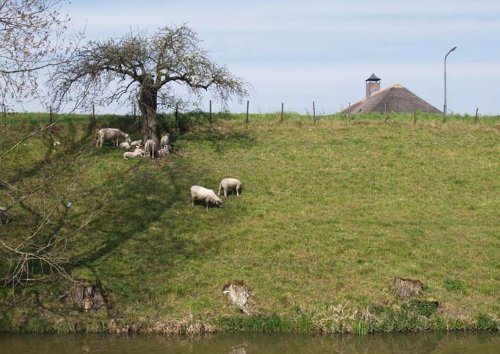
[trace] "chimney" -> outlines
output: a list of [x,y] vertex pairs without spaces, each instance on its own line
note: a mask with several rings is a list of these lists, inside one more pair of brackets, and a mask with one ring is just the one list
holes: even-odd
[[369,78],[365,80],[366,82],[366,98],[370,97],[373,94],[379,91],[380,91],[380,83],[381,79],[377,77],[373,72],[372,74]]

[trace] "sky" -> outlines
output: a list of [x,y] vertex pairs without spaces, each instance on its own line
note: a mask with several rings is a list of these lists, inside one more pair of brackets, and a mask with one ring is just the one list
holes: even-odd
[[[459,46],[447,58],[447,80],[448,112],[474,114],[477,107],[481,114],[500,114],[500,0],[427,0],[411,1],[397,0],[361,1],[317,0],[254,0],[250,1],[224,0],[201,1],[189,0],[136,0],[74,0],[64,7],[72,19],[71,24],[76,31],[85,28],[87,40],[102,40],[122,36],[138,29],[154,34],[160,27],[187,24],[199,35],[211,58],[251,84],[249,98],[251,112],[264,113],[280,111],[282,101],[287,112],[311,113],[313,100],[318,114],[333,114],[365,97],[365,79],[374,73],[381,78],[382,89],[398,82],[439,109],[443,109],[444,93],[444,56],[453,45]],[[122,106],[97,107],[100,113],[125,113]],[[228,104],[232,112],[244,112],[247,104],[235,101]]]

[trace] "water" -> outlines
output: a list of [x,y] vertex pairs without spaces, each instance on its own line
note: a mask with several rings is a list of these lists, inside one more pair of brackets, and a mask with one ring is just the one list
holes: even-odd
[[173,338],[162,336],[125,336],[101,335],[0,335],[0,354],[35,353],[39,354],[102,353],[119,354],[134,353],[197,353],[210,354],[214,353],[243,354],[257,353],[261,354],[304,353],[341,353],[345,354],[356,353],[403,353],[407,354],[418,353],[450,353],[496,354],[500,353],[500,333],[424,333],[420,334],[389,334],[354,336],[329,336],[258,334],[224,334],[207,336],[196,338]]

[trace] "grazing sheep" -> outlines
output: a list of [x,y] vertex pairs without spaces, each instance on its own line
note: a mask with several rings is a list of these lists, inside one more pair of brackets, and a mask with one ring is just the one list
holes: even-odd
[[194,185],[190,187],[192,205],[194,206],[194,201],[201,201],[205,202],[206,209],[208,210],[209,204],[212,204],[216,206],[222,206],[222,200],[217,196],[213,190],[202,187],[197,185]]
[[122,142],[119,144],[120,148],[124,149],[125,150],[129,150],[131,148],[131,144],[128,143],[130,142],[124,141],[126,142]]
[[167,134],[161,137],[160,144],[161,148],[165,148],[165,147],[169,146],[170,140],[170,134],[167,133]]
[[127,141],[128,143],[130,140],[129,135],[123,132],[119,129],[113,128],[103,128],[98,131],[98,137],[96,145],[98,147],[102,147],[103,143],[107,141],[114,141],[116,147],[118,144],[119,140],[123,139]]
[[225,178],[220,181],[218,193],[219,197],[221,194],[221,190],[224,190],[224,197],[227,197],[227,192],[230,191],[235,190],[237,194],[238,197],[241,190],[241,188],[242,184],[241,184],[240,180],[233,178]]
[[5,207],[0,207],[0,224],[7,224],[9,222],[9,218],[8,211]]
[[130,145],[132,147],[138,147],[142,146],[142,139],[140,140],[136,140],[131,142]]
[[58,147],[62,144],[61,143],[59,140],[54,140],[53,142],[53,146],[57,148]]
[[144,156],[145,153],[144,150],[140,149],[141,148],[137,148],[133,151],[128,151],[123,153],[123,158],[125,159],[132,158],[140,156]]
[[157,150],[157,145],[158,145],[156,141],[152,139],[148,139],[145,143],[145,151],[147,156],[151,158],[154,158]]

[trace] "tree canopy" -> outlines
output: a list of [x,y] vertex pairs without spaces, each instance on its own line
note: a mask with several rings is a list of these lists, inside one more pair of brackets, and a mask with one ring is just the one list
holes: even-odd
[[193,95],[205,91],[209,91],[224,103],[234,96],[242,99],[247,93],[247,85],[243,80],[231,74],[227,68],[216,63],[209,58],[207,51],[201,47],[201,42],[196,33],[186,25],[178,27],[164,27],[150,37],[143,33],[131,33],[121,38],[104,41],[91,41],[75,52],[72,58],[62,65],[58,66],[53,78],[55,101],[63,103],[71,100],[77,108],[92,102],[104,105],[123,100],[133,94],[137,99],[142,118],[144,137],[146,139],[159,137],[156,114],[159,104],[177,84],[187,88]]

